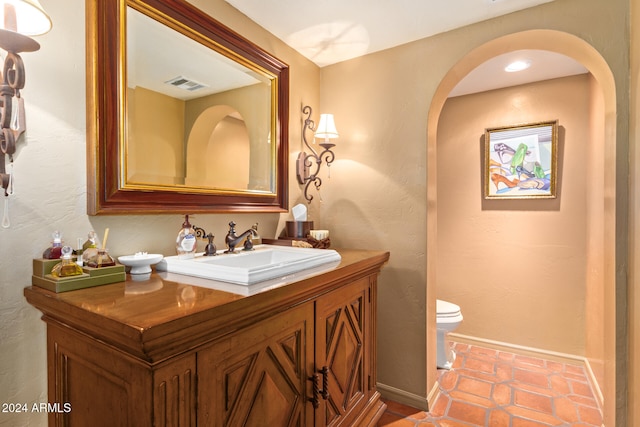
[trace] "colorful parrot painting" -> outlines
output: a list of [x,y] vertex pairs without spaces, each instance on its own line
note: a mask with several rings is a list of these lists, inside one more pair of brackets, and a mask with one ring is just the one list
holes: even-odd
[[510,170],[512,174],[516,173],[518,166],[522,167],[524,162],[525,156],[529,147],[525,143],[520,143],[511,161]]

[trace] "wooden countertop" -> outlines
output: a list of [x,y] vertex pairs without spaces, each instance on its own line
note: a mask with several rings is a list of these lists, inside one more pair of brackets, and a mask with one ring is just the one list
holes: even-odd
[[389,252],[338,249],[342,259],[334,269],[302,279],[295,279],[279,286],[250,295],[243,295],[223,290],[200,286],[188,276],[159,274],[153,273],[148,282],[138,282],[130,280],[130,276],[123,282],[61,293],[56,293],[34,286],[25,288],[24,294],[28,302],[44,313],[43,320],[65,325],[90,335],[148,362],[155,363],[265,318],[327,292],[346,280],[352,281],[378,272],[389,257]]

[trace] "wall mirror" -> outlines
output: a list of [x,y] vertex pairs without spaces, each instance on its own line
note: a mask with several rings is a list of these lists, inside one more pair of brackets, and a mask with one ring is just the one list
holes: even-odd
[[278,212],[287,210],[288,108],[288,66],[183,0],[87,0],[87,130],[88,214],[228,212]]

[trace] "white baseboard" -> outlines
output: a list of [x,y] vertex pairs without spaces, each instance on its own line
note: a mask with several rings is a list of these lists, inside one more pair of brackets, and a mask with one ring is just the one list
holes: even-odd
[[456,342],[500,350],[527,356],[539,357],[560,362],[572,364],[584,364],[585,357],[569,354],[536,348],[487,339],[455,333],[455,331],[448,334],[449,339]]
[[[383,398],[419,409],[426,411],[428,410],[428,402],[425,397],[384,384],[378,382],[376,386]],[[438,384],[436,382],[436,389]]]
[[592,369],[589,359],[585,359],[585,367],[590,383],[592,386],[592,390],[601,410],[603,410],[604,406],[604,397],[601,389],[597,379]]
[[585,370],[593,389],[594,396],[602,409],[603,403],[603,395],[599,384],[592,369],[589,361],[586,357],[536,348],[470,336],[452,332],[448,334],[449,339],[456,342],[490,348],[528,356],[537,357],[569,364],[580,365],[584,366]]
[[436,401],[440,394],[440,390],[439,381],[436,381],[434,385],[429,393],[427,397],[427,401],[429,410],[433,408]]

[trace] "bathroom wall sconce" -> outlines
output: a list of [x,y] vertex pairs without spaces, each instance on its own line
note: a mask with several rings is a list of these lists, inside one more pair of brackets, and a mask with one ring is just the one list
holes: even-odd
[[[316,127],[315,123],[311,118],[312,110],[310,106],[303,106],[302,113],[308,115],[304,121],[302,136],[304,143],[311,153],[301,152],[297,159],[297,178],[299,183],[304,186],[304,197],[310,203],[313,197],[307,193],[310,185],[312,182],[318,191],[322,184],[322,180],[318,175],[324,158],[328,168],[335,158],[334,153],[330,150],[336,145],[330,142],[330,139],[338,138],[338,133],[336,129],[334,119],[332,114],[321,114],[319,125]],[[322,139],[325,141],[318,144],[324,149],[319,154],[309,143],[307,139],[307,130],[314,132],[314,137]]]
[[[5,205],[2,225],[5,229],[10,225],[8,215],[8,197],[13,194],[13,180],[12,176],[13,158],[16,148],[16,143],[26,128],[25,121],[24,102],[19,91],[25,87],[25,69],[20,53],[37,51],[41,46],[29,36],[41,35],[49,31],[52,25],[51,20],[37,0],[0,0],[0,49],[5,50],[0,85],[0,181],[5,194]],[[6,168],[7,159],[9,163],[9,172]]]

